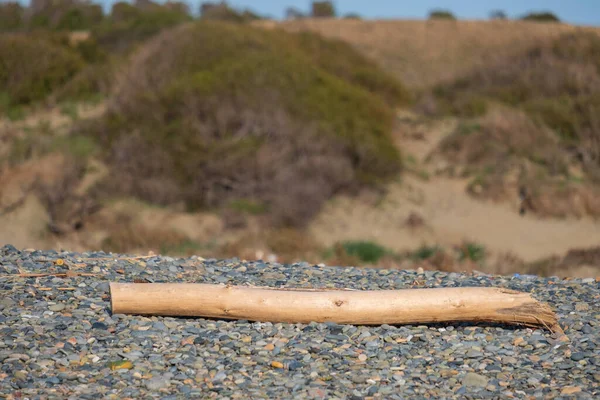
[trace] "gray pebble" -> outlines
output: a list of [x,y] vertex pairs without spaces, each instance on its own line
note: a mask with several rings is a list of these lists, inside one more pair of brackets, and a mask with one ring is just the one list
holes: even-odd
[[[147,258],[139,263],[100,253],[9,252],[0,254],[0,266],[27,266],[29,273],[45,272],[57,257],[78,265],[81,272],[102,274],[67,278],[51,277],[36,280],[46,288],[75,287],[74,291],[50,290],[34,297],[31,293],[31,280],[0,278],[0,397],[9,397],[18,389],[23,397],[34,398],[46,390],[50,398],[62,398],[59,390],[68,390],[71,398],[89,399],[114,397],[117,392],[123,398],[281,398],[509,398],[556,398],[566,386],[581,388],[582,399],[599,397],[600,287],[592,282],[555,280],[550,286],[547,279],[473,275],[428,271],[424,272],[314,266],[304,263],[289,265],[235,260]],[[111,315],[108,282],[127,282],[137,277],[151,278],[153,282],[190,282],[248,284],[260,286],[343,287],[361,290],[411,288],[416,279],[423,280],[426,287],[494,286],[530,292],[557,310],[561,324],[568,326],[569,343],[556,342],[547,330],[463,323],[451,325],[361,326],[327,323],[293,324],[194,318]]]
[[145,381],[145,384],[146,388],[152,391],[156,391],[160,389],[167,388],[170,384],[170,379],[166,378],[163,376],[155,376]]
[[482,375],[470,372],[468,373],[467,373],[463,379],[463,385],[467,386],[478,387],[482,387],[482,388],[486,386],[488,382],[488,378]]

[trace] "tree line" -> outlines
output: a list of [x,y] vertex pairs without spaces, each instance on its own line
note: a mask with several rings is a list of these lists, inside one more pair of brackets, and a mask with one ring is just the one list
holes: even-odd
[[[238,22],[244,22],[267,18],[247,9],[240,10],[230,6],[228,2],[224,0],[216,2],[203,2],[195,12],[191,10],[188,4],[184,1],[170,0],[164,3],[159,3],[148,0],[119,1],[113,4],[109,14],[105,14],[101,4],[95,4],[88,0],[32,0],[27,8],[16,1],[8,1],[0,4],[0,31],[11,31],[35,29],[74,30],[85,30],[104,24],[107,19],[113,22],[121,22],[139,19],[141,14],[163,15],[167,14],[174,18],[182,17],[193,18],[191,14],[198,14],[199,18],[226,20]],[[309,11],[304,11],[294,7],[285,8],[285,19],[320,18],[346,18],[361,19],[358,13],[339,14],[333,1],[329,0],[312,1]],[[530,12],[519,19],[534,21],[560,22],[559,18],[551,12],[544,11],[540,12]],[[441,19],[456,20],[457,18],[450,10],[434,9],[429,12],[429,19]],[[490,12],[489,18],[495,20],[504,20],[510,18],[503,10],[494,10]]]

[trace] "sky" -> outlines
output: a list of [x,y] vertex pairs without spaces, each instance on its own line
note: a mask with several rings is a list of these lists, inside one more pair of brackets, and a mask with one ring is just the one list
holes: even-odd
[[[491,10],[502,10],[511,18],[517,18],[530,11],[551,11],[565,22],[578,25],[600,26],[600,0],[453,0],[422,0],[418,1],[398,0],[338,0],[334,2],[339,15],[351,12],[361,14],[364,18],[391,19],[419,19],[426,18],[430,10],[437,8],[447,9],[461,19],[487,19]],[[282,18],[287,7],[292,6],[306,12],[310,9],[311,0],[230,0],[229,4],[237,8],[248,8],[260,14],[276,18]],[[195,12],[203,0],[184,0]],[[115,0],[91,0],[95,2],[100,2],[109,8]],[[22,0],[26,5],[29,0]]]
[[[415,19],[426,18],[430,10],[437,8],[447,9],[461,19],[487,19],[491,10],[499,9],[505,11],[510,18],[517,18],[530,11],[552,11],[563,21],[574,24],[600,26],[600,0],[457,0],[422,0],[418,1],[396,0],[339,0],[334,3],[339,14],[345,14],[351,12],[356,12],[367,18],[392,18]],[[312,2],[308,0],[285,0],[281,1],[261,0],[231,0],[230,4],[243,8],[248,7],[260,13],[267,14],[277,18],[281,18],[286,7],[293,6],[304,11],[308,11]]]

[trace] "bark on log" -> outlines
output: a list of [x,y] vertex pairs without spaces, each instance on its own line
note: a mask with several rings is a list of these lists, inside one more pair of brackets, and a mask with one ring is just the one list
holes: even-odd
[[553,311],[548,305],[538,302],[530,294],[502,288],[469,287],[362,291],[356,290],[302,289],[179,283],[110,283],[111,305],[114,314],[128,314],[170,316],[190,316],[257,321],[300,323],[319,322],[334,322],[342,324],[420,324],[446,322],[484,322],[510,324],[544,328],[564,336]]

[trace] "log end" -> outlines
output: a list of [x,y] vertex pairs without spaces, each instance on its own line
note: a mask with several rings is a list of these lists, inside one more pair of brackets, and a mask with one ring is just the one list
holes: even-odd
[[109,282],[110,308],[111,315],[117,314],[121,314],[122,313],[118,305],[121,304],[118,300],[119,298],[119,288],[121,284],[113,282]]

